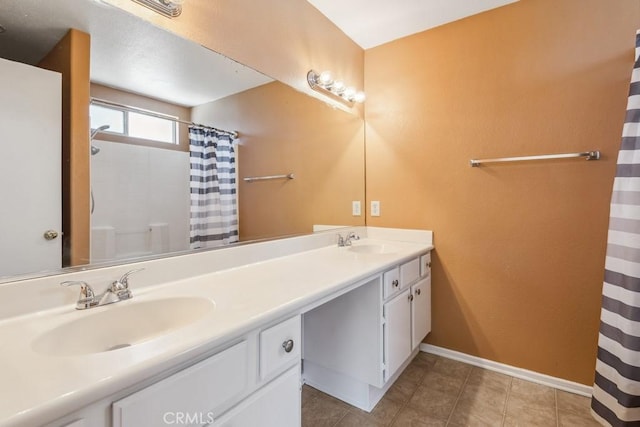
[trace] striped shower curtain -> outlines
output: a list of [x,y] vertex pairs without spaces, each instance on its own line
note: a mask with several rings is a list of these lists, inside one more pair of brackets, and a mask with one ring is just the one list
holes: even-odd
[[235,154],[233,139],[230,135],[207,128],[189,126],[190,157],[190,247],[193,249],[220,246],[238,241],[238,223],[236,185]]
[[640,30],[636,36],[636,61],[632,75],[621,147],[618,156],[617,169],[611,201],[607,253],[605,264],[601,318],[594,388],[591,406],[593,416],[604,425],[619,426],[640,426],[640,59]]

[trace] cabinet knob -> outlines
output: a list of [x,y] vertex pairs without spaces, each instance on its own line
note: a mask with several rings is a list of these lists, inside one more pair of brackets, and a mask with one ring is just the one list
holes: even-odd
[[431,266],[431,262],[428,262],[424,265],[428,268],[432,267]]
[[398,279],[396,279],[392,281],[392,286],[394,287],[398,287],[399,283]]
[[413,294],[411,294],[408,296],[408,300],[410,301],[413,301],[414,297]]
[[283,349],[288,353],[291,352],[294,346],[294,341],[291,339],[284,341],[282,344]]
[[421,293],[421,289],[417,289],[416,292],[417,295],[420,295]]

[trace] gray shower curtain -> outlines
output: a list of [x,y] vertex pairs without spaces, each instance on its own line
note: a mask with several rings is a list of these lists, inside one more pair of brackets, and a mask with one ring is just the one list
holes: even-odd
[[192,249],[220,246],[238,241],[238,227],[235,154],[233,139],[230,135],[207,128],[189,126],[190,157],[190,195],[191,199],[190,216],[190,245]]
[[621,147],[619,153],[610,210],[610,218],[604,279],[601,318],[594,388],[591,404],[593,416],[604,425],[619,426],[640,426],[640,59],[640,30],[636,35],[636,61],[632,75]]

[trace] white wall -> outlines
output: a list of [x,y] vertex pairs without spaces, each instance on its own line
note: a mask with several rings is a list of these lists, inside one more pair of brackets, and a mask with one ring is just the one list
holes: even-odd
[[92,143],[101,150],[91,158],[91,178],[95,204],[95,209],[91,219],[92,228],[91,249],[92,263],[118,258],[126,258],[189,249],[189,153],[97,140]]

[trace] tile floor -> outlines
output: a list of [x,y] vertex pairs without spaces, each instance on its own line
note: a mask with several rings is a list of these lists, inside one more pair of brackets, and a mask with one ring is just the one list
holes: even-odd
[[420,352],[370,414],[305,385],[302,392],[302,427],[372,427],[393,426],[397,427],[450,426],[484,426],[579,427],[600,426],[590,415],[588,398],[565,392],[426,353]]

